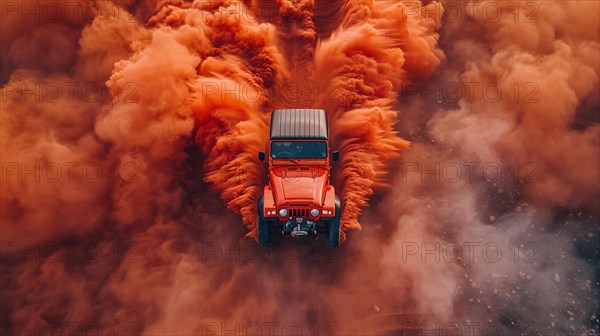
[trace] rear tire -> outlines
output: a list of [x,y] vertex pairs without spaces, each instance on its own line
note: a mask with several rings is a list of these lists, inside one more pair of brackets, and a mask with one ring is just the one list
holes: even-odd
[[330,247],[335,248],[339,247],[341,238],[340,239],[341,227],[341,203],[338,197],[336,195],[335,208],[335,215],[334,219],[330,221],[329,225],[329,229],[328,238]]
[[267,246],[270,241],[270,227],[268,222],[264,220],[262,215],[263,203],[263,197],[261,196],[258,201],[257,207],[258,213],[258,225],[257,229],[258,237],[258,241],[259,245],[263,246]]

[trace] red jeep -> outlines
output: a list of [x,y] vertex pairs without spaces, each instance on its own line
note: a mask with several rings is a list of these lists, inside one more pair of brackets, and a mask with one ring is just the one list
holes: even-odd
[[317,238],[319,232],[327,232],[330,247],[340,246],[340,224],[341,206],[339,198],[330,182],[330,165],[339,158],[339,153],[331,151],[328,138],[327,116],[325,110],[315,109],[279,109],[272,112],[270,127],[270,138],[267,143],[265,152],[258,152],[259,160],[268,164],[269,183],[264,188],[264,192],[258,201],[258,241],[262,246],[269,244],[271,232],[278,232],[287,237],[312,236]]

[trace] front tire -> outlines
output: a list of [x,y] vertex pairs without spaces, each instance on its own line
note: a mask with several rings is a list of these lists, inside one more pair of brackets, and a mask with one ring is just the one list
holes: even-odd
[[257,207],[258,213],[258,225],[257,229],[258,237],[258,241],[259,245],[263,246],[267,246],[270,242],[270,227],[268,222],[264,220],[262,215],[263,203],[263,197],[261,196],[258,201]]
[[335,208],[336,214],[333,220],[330,221],[329,228],[328,238],[330,247],[335,248],[339,247],[341,242],[341,236],[340,238],[341,230],[341,203],[338,197],[336,195]]
[[259,218],[258,225],[258,243],[262,246],[266,246],[269,244],[270,240],[270,228],[267,222],[260,219]]
[[330,221],[329,228],[329,246],[335,248],[339,247],[340,243],[340,219],[338,218],[333,219],[335,220]]

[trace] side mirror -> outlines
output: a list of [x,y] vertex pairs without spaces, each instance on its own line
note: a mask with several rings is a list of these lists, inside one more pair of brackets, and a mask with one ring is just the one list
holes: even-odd
[[334,151],[332,154],[332,160],[334,161],[338,161],[339,159],[339,151]]
[[258,158],[260,161],[264,161],[265,159],[265,153],[261,151],[259,151],[258,154]]

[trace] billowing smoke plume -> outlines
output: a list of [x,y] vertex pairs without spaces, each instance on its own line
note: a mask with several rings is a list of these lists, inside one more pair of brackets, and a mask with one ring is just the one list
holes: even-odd
[[226,2],[212,12],[200,11],[195,8],[185,11],[178,9],[172,9],[187,21],[183,23],[193,26],[196,20],[205,20],[206,26],[198,27],[205,36],[207,45],[198,45],[196,52],[205,57],[199,66],[197,78],[191,86],[191,103],[198,122],[196,141],[207,156],[204,166],[207,171],[206,179],[221,190],[223,199],[231,210],[241,214],[243,221],[253,230],[250,234],[255,235],[256,217],[256,201],[265,182],[255,153],[263,149],[268,134],[269,100],[268,91],[286,76],[282,55],[275,46],[275,31],[272,25],[258,23],[240,2]]
[[[367,204],[367,200],[377,186],[383,184],[387,165],[391,159],[397,157],[400,150],[408,147],[408,142],[400,138],[394,129],[394,125],[397,121],[397,111],[392,108],[402,84],[407,84],[412,77],[427,76],[438,66],[443,56],[435,47],[437,36],[434,31],[438,22],[431,18],[421,21],[411,16],[421,16],[421,11],[408,12],[405,6],[399,3],[351,1],[344,5],[346,15],[342,24],[329,38],[318,45],[315,58],[318,87],[328,89],[321,92],[319,104],[329,112],[334,146],[340,148],[342,160],[335,174],[336,186],[341,194],[344,208],[342,218],[343,229],[360,228],[358,217],[361,208]],[[430,5],[436,11],[442,10],[438,2]]]
[[[464,2],[378,1],[317,2],[311,1],[171,1],[92,1],[80,4],[68,1],[2,2],[1,60],[1,274],[0,323],[4,334],[82,333],[110,335],[169,334],[389,334],[428,332],[472,334],[598,334],[598,252],[599,140],[598,128],[599,52],[598,3],[591,1]],[[331,176],[344,203],[343,229],[362,228],[335,251],[310,242],[287,241],[262,249],[244,235],[255,236],[256,200],[265,182],[263,167],[255,157],[265,144],[271,109],[300,105],[327,109],[334,148],[342,152]],[[462,176],[451,175],[461,166]],[[457,86],[462,96],[451,95]]]
[[397,227],[383,258],[383,268],[387,270],[383,283],[391,285],[402,279],[409,283],[417,314],[428,316],[429,328],[434,321],[450,327],[456,323],[464,335],[469,329],[479,333],[578,334],[598,334],[598,274],[593,272],[598,256],[598,201],[600,189],[600,136],[597,115],[599,100],[599,56],[598,3],[543,1],[537,2],[465,1],[445,3],[446,17],[440,43],[449,60],[431,82],[411,87],[411,93],[403,96],[412,125],[399,127],[416,137],[397,174],[394,192],[384,203]]

